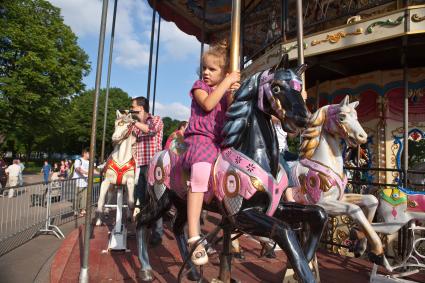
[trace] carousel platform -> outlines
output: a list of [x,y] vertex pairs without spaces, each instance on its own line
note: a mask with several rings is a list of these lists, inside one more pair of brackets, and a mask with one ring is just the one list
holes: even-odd
[[[112,229],[112,225],[94,227],[91,239],[89,264],[90,282],[141,282],[137,275],[140,265],[137,255],[137,248],[134,223],[129,227],[128,244],[129,252],[107,252],[108,238],[108,232]],[[232,272],[233,277],[238,279],[242,282],[282,282],[283,276],[283,271],[287,261],[285,254],[281,251],[276,251],[277,259],[260,258],[260,245],[254,240],[247,236],[241,236],[240,243],[245,252],[245,260],[233,259]],[[326,283],[340,282],[351,283],[369,282],[369,276],[372,266],[367,260],[351,258],[319,251],[318,258],[321,282]],[[50,283],[62,282],[78,282],[80,267],[82,261],[84,226],[76,229],[66,238],[57,252],[51,266]],[[154,270],[154,282],[177,282],[177,277],[182,261],[175,241],[169,226],[166,222],[164,229],[164,234],[162,244],[149,250],[151,264]],[[210,263],[204,267],[204,279],[208,282],[219,275],[219,256],[217,254],[210,257]],[[210,231],[218,219],[210,215],[203,230]],[[418,282],[425,282],[425,273],[416,274],[410,278]],[[215,248],[219,251],[222,247],[218,246]],[[184,282],[191,282],[185,279]]]

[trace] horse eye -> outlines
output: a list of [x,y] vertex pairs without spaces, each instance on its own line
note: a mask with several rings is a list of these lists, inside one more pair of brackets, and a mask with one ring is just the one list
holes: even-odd
[[118,124],[118,126],[123,126],[124,124],[123,120],[122,122],[121,120]]
[[279,93],[281,91],[280,86],[277,86],[277,85],[273,87],[272,91],[275,93]]
[[345,114],[341,114],[339,117],[339,121],[342,122],[345,120],[346,116]]

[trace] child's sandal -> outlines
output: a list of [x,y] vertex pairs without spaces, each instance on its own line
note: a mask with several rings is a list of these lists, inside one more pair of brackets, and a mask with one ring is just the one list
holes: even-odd
[[[196,265],[203,265],[207,263],[208,263],[208,255],[203,244],[204,243],[199,243],[192,254],[191,259],[192,263]],[[195,245],[200,238],[198,235],[198,237],[194,237],[188,240],[189,248],[191,251],[191,248],[192,250],[194,243]]]

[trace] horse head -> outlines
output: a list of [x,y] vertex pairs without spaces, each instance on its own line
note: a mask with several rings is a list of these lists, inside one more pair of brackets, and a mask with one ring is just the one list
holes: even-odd
[[[308,122],[310,115],[310,113],[301,94],[303,83],[301,77],[302,73],[306,70],[307,65],[303,64],[294,69],[288,68],[288,55],[285,54],[278,65],[268,72],[263,73],[260,80],[259,107],[268,114],[273,115],[279,118],[283,128],[286,132],[293,133],[297,132],[299,128],[304,128]],[[267,97],[267,103],[264,103],[263,95]]]
[[131,113],[121,113],[118,109],[116,112],[116,116],[114,132],[112,136],[112,142],[115,144],[119,144],[131,134],[131,127],[134,122]]
[[358,106],[359,102],[357,101],[350,103],[348,94],[341,102],[340,104],[330,105],[327,109],[327,116],[325,124],[325,129],[330,133],[341,138],[345,141],[346,145],[350,147],[356,147],[367,142],[367,134],[359,122],[357,117],[357,113],[355,109]]

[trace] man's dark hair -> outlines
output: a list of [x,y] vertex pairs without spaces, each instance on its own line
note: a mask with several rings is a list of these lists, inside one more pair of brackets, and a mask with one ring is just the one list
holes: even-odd
[[89,148],[83,148],[82,153],[83,156],[85,153],[89,153]]
[[149,113],[149,102],[146,97],[138,96],[140,97],[136,97],[132,99],[132,101],[136,101],[136,104],[139,106],[143,107],[144,111],[147,113]]
[[187,121],[181,121],[178,126],[178,129],[182,129],[181,128],[186,126],[188,123]]

